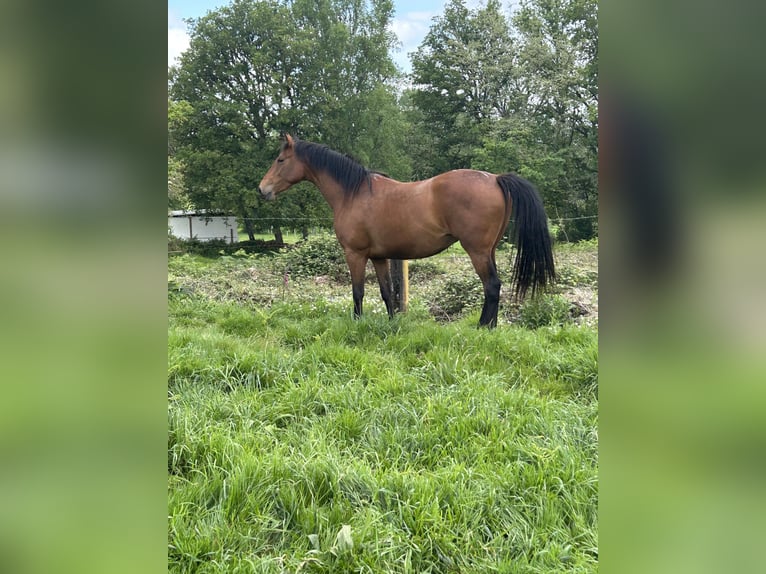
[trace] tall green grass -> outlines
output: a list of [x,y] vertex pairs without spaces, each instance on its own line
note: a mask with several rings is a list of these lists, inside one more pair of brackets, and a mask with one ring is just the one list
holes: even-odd
[[[390,321],[381,313],[368,313],[358,322],[350,317],[349,300],[305,283],[267,304],[234,296],[217,298],[194,282],[219,263],[189,259],[171,264],[172,287],[169,302],[168,374],[169,571],[180,572],[592,572],[597,570],[597,335],[595,329],[570,323],[529,329],[511,325],[492,331],[475,329],[478,310],[453,323],[437,324],[417,300],[409,313]],[[217,267],[222,282],[234,282],[239,270]],[[265,290],[275,288],[276,280],[252,271]]]

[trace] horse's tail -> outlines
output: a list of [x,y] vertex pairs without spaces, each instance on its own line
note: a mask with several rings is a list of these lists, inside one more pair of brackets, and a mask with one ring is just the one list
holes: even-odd
[[519,300],[523,299],[530,288],[534,296],[537,289],[544,288],[555,281],[555,272],[551,238],[548,228],[547,219],[540,196],[531,183],[515,174],[509,173],[497,176],[497,181],[505,196],[507,203],[510,199],[514,226],[514,238],[517,248],[517,253],[512,272],[512,280],[515,285],[515,295]]

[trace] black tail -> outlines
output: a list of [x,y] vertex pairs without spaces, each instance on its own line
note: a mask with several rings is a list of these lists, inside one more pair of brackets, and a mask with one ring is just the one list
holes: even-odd
[[510,173],[497,176],[497,180],[506,197],[506,202],[510,198],[514,228],[514,238],[517,248],[517,253],[512,272],[512,280],[515,285],[515,296],[520,300],[524,298],[531,287],[533,296],[538,289],[544,288],[555,281],[555,272],[551,240],[546,217],[541,198],[531,183],[516,175]]

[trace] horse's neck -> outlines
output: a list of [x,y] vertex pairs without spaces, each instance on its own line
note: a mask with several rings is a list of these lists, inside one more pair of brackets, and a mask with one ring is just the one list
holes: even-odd
[[343,201],[345,193],[341,185],[333,178],[325,173],[323,173],[315,178],[309,178],[317,187],[333,211],[336,211],[340,206]]

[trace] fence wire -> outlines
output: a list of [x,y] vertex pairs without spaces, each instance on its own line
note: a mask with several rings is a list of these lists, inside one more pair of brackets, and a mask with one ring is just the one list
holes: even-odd
[[[323,218],[277,217],[261,217],[257,218],[245,217],[236,217],[240,221],[276,221],[299,222],[332,222],[333,218],[329,217]],[[559,217],[548,217],[552,221],[569,221],[589,219],[594,219],[598,218],[598,215],[589,215],[587,216],[583,216],[563,218]]]

